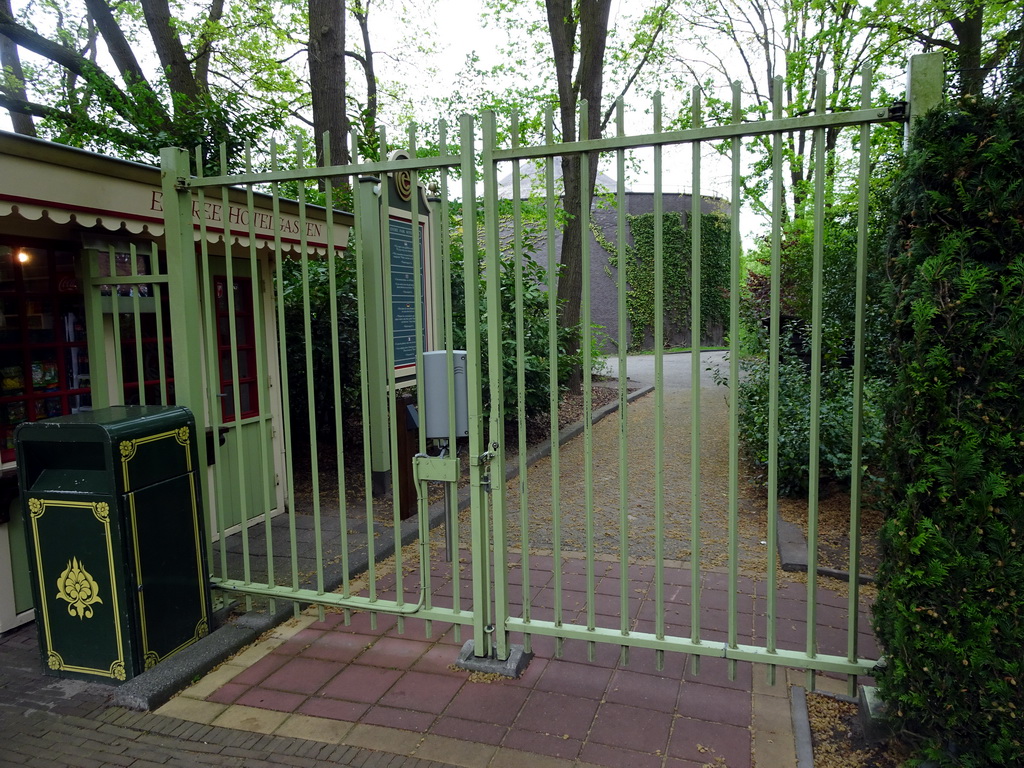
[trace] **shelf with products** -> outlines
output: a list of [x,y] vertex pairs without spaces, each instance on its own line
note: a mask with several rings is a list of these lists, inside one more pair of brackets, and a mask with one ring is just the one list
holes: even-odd
[[77,412],[91,408],[89,357],[86,337],[84,302],[79,283],[74,274],[74,252],[69,248],[58,248],[50,244],[31,246],[0,241],[0,273],[4,278],[0,296],[0,464],[14,461],[14,430],[18,424]]

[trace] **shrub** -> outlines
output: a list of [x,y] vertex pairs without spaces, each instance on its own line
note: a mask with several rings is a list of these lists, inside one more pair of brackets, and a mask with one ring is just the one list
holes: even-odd
[[890,269],[894,287],[892,360],[897,380],[887,431],[885,503],[887,514],[874,624],[888,661],[877,680],[896,726],[920,737],[924,755],[944,766],[1018,766],[1024,753],[1024,478],[1024,210],[1024,143],[1019,138],[1024,119],[1024,98],[1005,101],[973,100],[932,113],[919,123],[904,174],[896,190],[892,233],[889,244]]
[[[329,438],[335,435],[335,387],[340,388],[342,409],[345,415],[359,414],[361,408],[359,372],[358,305],[356,286],[355,259],[350,257],[335,258],[335,295],[331,294],[329,265],[326,260],[310,260],[308,264],[312,358],[307,360],[305,342],[303,280],[301,261],[286,258],[282,264],[283,283],[279,288],[279,300],[284,302],[286,357],[288,376],[289,408],[292,436],[299,437],[309,435],[307,366],[311,366],[314,388],[313,405],[318,436]],[[338,333],[339,371],[334,371],[331,343],[331,298],[338,302]],[[355,430],[346,430],[346,438],[358,437]]]
[[[779,390],[778,481],[780,495],[794,496],[807,492],[809,483],[811,374],[807,365],[790,350],[783,353],[779,368]],[[849,480],[851,471],[853,372],[833,364],[824,366],[821,381],[821,400],[819,430],[820,460],[820,476],[836,480]],[[740,436],[748,459],[759,474],[758,480],[766,484],[769,461],[769,361],[765,358],[752,358],[742,362],[744,375],[739,386],[740,412],[739,418]],[[870,380],[865,382],[862,458],[870,463],[880,441],[881,411],[877,404],[877,383]]]
[[[504,253],[500,259],[501,287],[503,405],[506,423],[515,422],[518,406],[517,349],[520,344],[523,350],[525,374],[525,390],[523,394],[527,417],[543,412],[548,408],[550,401],[547,276],[546,271],[528,255],[535,250],[539,234],[528,227],[525,233],[522,259],[524,332],[521,338],[517,336],[515,320],[515,266],[513,254]],[[454,341],[456,348],[466,348],[466,316],[463,256],[460,237],[452,236],[452,278]],[[582,352],[568,353],[568,349],[575,349],[579,329],[558,327],[558,380],[560,388],[566,385],[573,370],[581,364]],[[476,254],[481,261],[479,314],[481,325],[482,367],[485,408],[489,409],[490,390],[489,384],[490,367],[487,326],[486,274],[483,252]]]

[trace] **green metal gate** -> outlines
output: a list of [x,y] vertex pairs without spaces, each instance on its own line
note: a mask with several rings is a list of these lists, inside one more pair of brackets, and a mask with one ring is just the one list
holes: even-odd
[[[279,418],[260,428],[285,430],[285,505],[279,517],[265,516],[262,529],[241,531],[241,570],[232,572],[224,546],[211,564],[214,587],[252,597],[419,618],[470,627],[476,656],[509,657],[514,634],[528,647],[540,635],[617,647],[676,652],[851,675],[869,674],[876,661],[860,654],[858,579],[850,579],[844,652],[821,653],[818,641],[818,432],[820,420],[822,244],[826,201],[823,172],[811,194],[815,236],[811,354],[812,402],[807,584],[803,642],[781,648],[778,634],[777,449],[771,458],[762,582],[741,571],[741,496],[737,405],[743,138],[768,136],[772,151],[771,307],[772,413],[768,440],[777,447],[778,435],[783,139],[788,132],[809,131],[818,147],[815,164],[823,169],[825,131],[856,132],[859,179],[854,411],[849,570],[856,574],[859,562],[860,434],[871,124],[907,120],[906,108],[870,105],[870,74],[865,72],[860,110],[826,113],[822,76],[816,113],[783,120],[781,81],[776,84],[773,117],[756,123],[741,123],[739,86],[733,88],[733,123],[703,128],[699,89],[693,91],[692,128],[665,132],[656,101],[653,133],[627,137],[620,105],[614,137],[556,144],[549,113],[544,145],[499,147],[494,114],[482,118],[482,146],[473,117],[462,117],[456,143],[439,124],[439,156],[416,158],[416,132],[409,135],[408,152],[392,160],[280,169],[275,148],[270,169],[216,177],[191,175],[187,153],[167,149],[163,154],[168,250],[192,248],[192,207],[236,187],[270,193],[276,208],[285,188],[299,200],[300,229],[290,253],[280,246],[287,233],[275,224],[273,337],[266,340],[269,357],[280,361]],[[614,442],[595,442],[590,246],[584,237],[582,251],[583,435],[578,439],[579,466],[561,467],[567,450],[553,441],[549,463],[531,470],[527,463],[523,297],[524,227],[522,167],[528,162],[544,169],[542,241],[547,249],[547,286],[557,284],[555,239],[564,215],[579,216],[584,232],[591,231],[592,208],[563,212],[553,164],[558,157],[578,155],[584,179],[591,164],[611,157],[617,170],[617,224],[603,235],[621,258],[627,245],[623,182],[627,162],[641,152],[650,156],[655,221],[664,212],[663,154],[674,146],[691,150],[691,216],[700,219],[702,148],[726,142],[730,150],[732,186],[727,446],[728,480],[717,552],[701,544],[709,502],[702,495],[702,456],[701,357],[692,354],[687,405],[689,435],[672,431],[680,412],[668,393],[661,323],[655,323],[652,430],[632,423],[624,372],[628,374],[625,281],[617,289],[619,372]],[[417,514],[404,523],[398,483],[389,502],[375,497],[374,474],[402,469],[394,430],[408,419],[400,397],[407,372],[397,370],[397,332],[390,312],[398,289],[391,239],[408,224],[411,240],[411,296],[416,308],[432,302],[432,312],[412,311],[416,361],[429,349],[453,350],[462,338],[468,355],[469,431],[464,456],[436,455],[420,432],[416,467]],[[311,269],[325,263],[331,297],[338,295],[337,263],[354,262],[360,356],[359,441],[335,387],[332,438],[324,443],[312,363],[315,353]],[[301,278],[308,444],[295,445],[289,398],[297,371],[289,370],[284,263],[290,259]],[[355,226],[351,244],[331,242],[321,254],[306,243],[304,210],[317,184],[328,201],[345,178],[353,189]],[[725,635],[703,629],[702,580],[713,570],[727,586]],[[558,433],[558,313],[553,290],[548,292],[548,376],[552,433]],[[197,413],[216,414],[220,382],[203,384],[201,369],[219,370],[210,351],[188,386]],[[650,500],[638,498],[630,476],[637,439],[651,456]],[[700,319],[701,227],[692,227],[690,316]],[[338,301],[332,301],[326,366],[336,377],[341,370]],[[503,337],[502,270],[513,269],[514,338]],[[461,546],[450,572],[429,529],[441,521]],[[457,492],[433,503],[429,488],[455,481],[463,471],[467,511],[460,516]],[[663,237],[655,233],[655,317],[663,316]],[[308,509],[297,509],[295,455],[307,453]],[[765,620],[761,629],[740,628],[740,602],[759,604]],[[550,578],[551,604],[535,605],[537,564]],[[684,549],[666,540],[676,520],[686,518]],[[496,362],[516,355],[515,379],[494,374]],[[689,476],[688,494],[679,499],[668,475]],[[666,467],[669,455],[683,444],[689,466]],[[232,346],[238,346],[233,304],[225,314]],[[649,599],[642,615],[631,598],[642,583]],[[498,181],[509,171],[514,192],[503,202]],[[517,479],[506,484],[508,450],[516,454]],[[506,389],[516,391],[516,413],[506,421]],[[452,248],[465,254],[461,273],[452,274]],[[282,546],[288,548],[289,571],[274,570]],[[582,476],[581,491],[567,495],[569,474]],[[326,463],[338,491],[322,491]],[[694,321],[691,348],[700,349],[700,322]],[[452,325],[455,308],[467,317],[464,330]],[[568,580],[581,605],[565,604]],[[612,456],[613,470],[595,470],[598,460]],[[635,545],[644,525],[651,539]],[[607,574],[614,590],[598,587]],[[414,399],[423,414],[423,388]],[[240,492],[251,481],[239,473]],[[328,232],[336,213],[327,207]],[[669,611],[688,620],[667,621]],[[190,405],[179,386],[178,403]],[[241,412],[236,387],[233,413]],[[355,576],[364,555],[365,575]]]

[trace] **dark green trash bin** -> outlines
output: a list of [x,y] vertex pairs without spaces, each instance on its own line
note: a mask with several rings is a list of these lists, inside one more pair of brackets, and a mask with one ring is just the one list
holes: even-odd
[[206,567],[204,520],[199,482],[195,424],[192,414],[183,407],[120,406],[19,425],[15,434],[18,468],[42,659],[48,674],[119,682],[130,679],[207,634],[210,601]]

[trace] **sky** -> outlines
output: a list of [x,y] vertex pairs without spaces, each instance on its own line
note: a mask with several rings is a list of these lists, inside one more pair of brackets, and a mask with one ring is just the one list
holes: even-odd
[[[441,0],[409,2],[411,9],[398,24],[387,0],[382,7],[373,6],[370,13],[371,35],[382,80],[397,76],[405,81],[407,94],[412,98],[444,95],[457,80],[468,55],[475,53],[479,58],[479,68],[485,70],[501,62],[506,36],[503,30],[482,23],[482,0]],[[667,194],[690,192],[691,152],[689,146],[664,149],[663,189]],[[705,194],[729,195],[729,168],[710,146],[703,151],[702,190]],[[637,168],[627,175],[627,184],[633,191],[651,191],[654,187],[651,173],[653,152],[647,151],[636,153]],[[648,104],[627,97],[627,133],[646,133],[653,130]],[[422,39],[433,40],[437,53],[428,60],[436,72],[424,79],[421,69],[409,66],[416,58],[416,46]],[[621,23],[630,10],[629,0],[616,0],[612,6],[611,26]],[[602,164],[601,171],[613,177],[617,176],[614,164],[609,161]],[[10,122],[6,111],[0,111],[0,127],[10,129]],[[155,62],[155,54],[140,51],[143,61]],[[349,35],[358,34],[357,26],[351,24]],[[424,28],[428,33],[418,38],[417,31]],[[666,98],[667,105],[673,97],[670,93]],[[16,8],[25,0],[16,0]],[[394,128],[388,131],[394,137]]]

